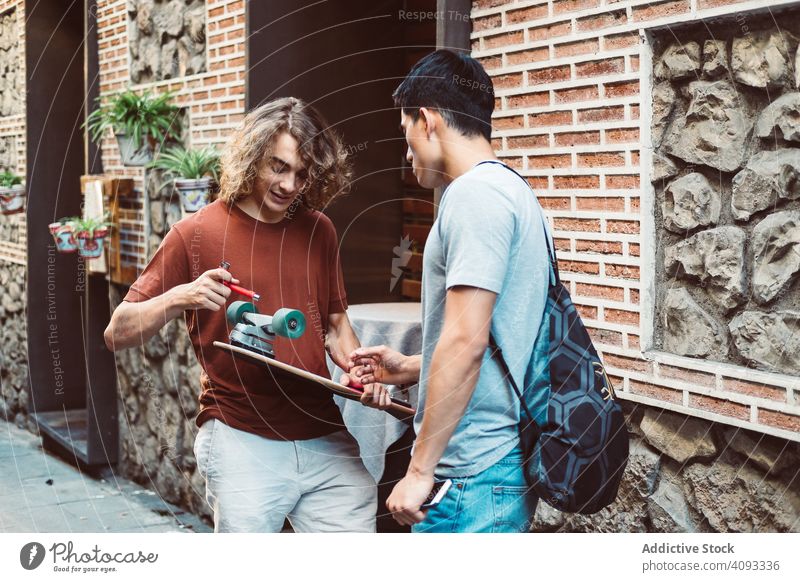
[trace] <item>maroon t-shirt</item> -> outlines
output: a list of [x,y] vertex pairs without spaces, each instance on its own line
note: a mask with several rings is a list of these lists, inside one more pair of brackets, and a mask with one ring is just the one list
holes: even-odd
[[[237,206],[218,200],[172,226],[149,264],[129,290],[124,300],[135,302],[153,298],[178,285],[193,281],[206,271],[218,267],[223,259],[230,263],[230,271],[242,286],[260,293],[257,311],[270,315],[283,306],[303,311],[307,323],[304,335],[294,340],[278,337],[275,343],[275,355],[278,360],[328,378],[324,342],[329,314],[344,312],[347,307],[335,229],[329,218],[321,213],[301,208],[274,225],[252,218]],[[196,421],[198,426],[213,417],[234,428],[275,439],[300,440],[319,437],[344,428],[342,417],[330,393],[317,389],[310,389],[291,379],[276,379],[265,369],[234,358],[231,354],[213,346],[214,341],[228,342],[230,328],[223,308],[215,312],[205,309],[184,312],[187,328],[198,360],[203,370],[201,377],[200,411]],[[232,292],[227,302],[249,299]]]

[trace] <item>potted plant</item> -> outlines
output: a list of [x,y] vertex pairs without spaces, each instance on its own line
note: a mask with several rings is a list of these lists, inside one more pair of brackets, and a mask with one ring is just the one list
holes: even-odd
[[107,221],[107,215],[100,218],[85,218],[79,219],[73,222],[74,235],[77,241],[79,255],[86,258],[99,258],[102,254],[105,240],[108,235],[110,228],[114,225]]
[[181,147],[172,147],[158,154],[157,158],[148,166],[166,171],[166,173],[174,178],[174,184],[180,195],[184,209],[188,212],[194,212],[205,206],[209,202],[212,189],[218,180],[220,159],[219,154],[215,148],[209,147],[194,149],[185,149]]
[[0,211],[4,215],[10,215],[23,211],[23,205],[25,193],[25,189],[22,183],[22,178],[9,170],[0,173]]
[[75,238],[75,224],[80,220],[79,217],[67,217],[60,220],[49,225],[50,232],[55,241],[57,250],[62,253],[71,253],[78,250],[78,244]]
[[140,95],[130,90],[115,95],[108,104],[93,111],[88,117],[84,125],[88,128],[94,141],[98,143],[103,133],[107,128],[111,128],[117,139],[123,164],[130,166],[143,166],[152,160],[155,147],[168,138],[179,139],[180,124],[178,118],[179,108],[170,103],[174,93],[168,92],[157,95],[147,91]]

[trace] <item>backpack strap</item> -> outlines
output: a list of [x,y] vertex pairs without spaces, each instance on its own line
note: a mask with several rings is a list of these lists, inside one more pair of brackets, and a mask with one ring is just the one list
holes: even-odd
[[509,382],[513,390],[518,398],[523,409],[528,418],[528,426],[535,434],[535,441],[538,441],[541,431],[525,401],[502,354],[503,353],[490,331],[489,340],[489,346],[492,350],[492,355],[498,362],[501,367],[504,376]]
[[[541,215],[547,249],[551,267],[551,277],[550,286],[556,286],[561,283],[558,267],[557,259],[554,246],[548,233],[546,221],[543,212]],[[486,160],[475,165],[490,164],[496,164],[509,170],[519,177],[531,191],[535,198],[535,193],[526,179],[515,170],[504,163],[496,160]],[[551,244],[553,245],[551,249]]]

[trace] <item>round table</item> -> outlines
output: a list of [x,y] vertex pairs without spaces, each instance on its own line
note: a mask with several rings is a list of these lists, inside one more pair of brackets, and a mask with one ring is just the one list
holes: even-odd
[[[407,355],[419,354],[421,350],[421,303],[381,303],[350,305],[347,312],[353,328],[363,346],[385,345]],[[410,424],[398,420],[383,411],[367,407],[356,401],[347,400],[337,396],[335,400],[340,408],[346,425],[359,444],[362,458],[367,469],[377,482],[381,480],[385,467],[385,455],[390,446],[398,441],[411,428]],[[407,399],[412,406],[417,407],[418,390],[415,384],[402,394],[393,386],[388,387],[393,396]],[[328,364],[332,379],[338,380],[343,372],[328,357]],[[407,454],[410,459],[410,449]]]

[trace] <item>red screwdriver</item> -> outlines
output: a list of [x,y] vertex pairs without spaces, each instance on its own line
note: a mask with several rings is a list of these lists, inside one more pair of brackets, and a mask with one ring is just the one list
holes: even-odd
[[[222,281],[224,285],[228,287],[233,291],[240,294],[251,298],[255,302],[260,301],[260,294],[256,293],[256,292],[231,283],[227,281]],[[220,264],[220,268],[228,271],[230,267],[230,262],[223,260]]]

